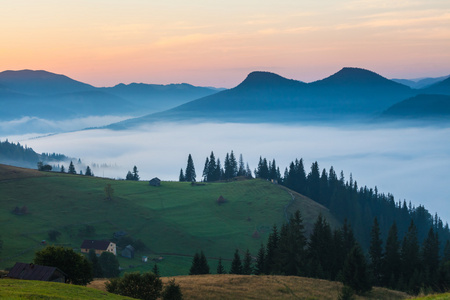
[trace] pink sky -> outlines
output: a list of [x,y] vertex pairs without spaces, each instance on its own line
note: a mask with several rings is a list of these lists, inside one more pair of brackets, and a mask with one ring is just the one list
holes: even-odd
[[450,74],[450,0],[324,0],[320,1],[292,0],[270,1],[242,0],[213,1],[199,0],[183,1],[179,0],[155,1],[132,0],[128,1],[104,0],[50,1],[18,0],[3,2],[0,12],[0,70],[41,69],[61,74],[98,86],[110,86],[120,83],[140,82],[161,84],[185,82],[205,86],[232,87],[242,81],[249,72],[256,70],[272,71],[286,77],[308,82],[326,77],[346,66],[367,68],[389,78],[401,78],[436,77]]

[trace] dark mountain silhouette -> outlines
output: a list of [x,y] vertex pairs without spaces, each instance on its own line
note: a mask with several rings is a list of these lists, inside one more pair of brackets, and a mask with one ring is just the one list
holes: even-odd
[[450,96],[446,95],[439,95],[421,94],[402,101],[392,106],[382,113],[380,117],[381,119],[398,120],[407,119],[411,120],[418,119],[444,119],[448,120],[450,116]]
[[420,89],[425,88],[431,85],[442,81],[450,77],[450,75],[446,76],[445,76],[433,78],[411,79],[413,80],[405,79],[391,79],[391,80],[401,84],[406,85],[414,89]]
[[440,82],[434,84],[428,87],[421,90],[421,93],[432,94],[437,94],[450,95],[450,77]]
[[244,81],[234,88],[195,100],[166,111],[122,122],[111,126],[113,128],[122,128],[130,126],[135,126],[149,122],[165,120],[185,120],[202,119],[218,121],[269,122],[332,121],[339,121],[376,115],[397,102],[414,95],[414,91],[409,87],[396,83],[368,70],[353,68],[345,68],[330,77],[309,84],[294,80],[284,78],[276,74],[268,72],[251,72]]
[[20,71],[5,71],[0,73],[0,83],[10,89],[23,94],[32,95],[49,95],[61,93],[67,93],[85,91],[90,91],[95,89],[95,87],[72,79],[66,76],[52,73],[45,71],[22,70]]
[[44,71],[22,70],[20,71],[5,71],[0,73],[0,104],[8,109],[0,110],[0,117],[4,120],[18,119],[24,117],[30,117],[29,125],[35,127],[34,125],[39,119],[60,120],[78,117],[116,115],[122,116],[127,115],[136,116],[171,108],[186,102],[216,93],[217,89],[198,87],[187,84],[154,85],[146,84],[120,84],[114,87],[106,88],[99,88],[72,79],[66,76]]
[[150,111],[158,111],[168,109],[193,100],[216,93],[222,89],[217,89],[205,87],[199,87],[184,83],[180,84],[157,85],[157,84],[132,83],[130,84],[119,84],[113,87],[102,88],[102,90],[114,95],[121,97],[140,107],[144,108]]

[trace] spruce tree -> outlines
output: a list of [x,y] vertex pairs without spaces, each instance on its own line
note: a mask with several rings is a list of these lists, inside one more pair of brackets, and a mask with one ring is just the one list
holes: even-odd
[[222,263],[222,259],[220,256],[219,259],[217,269],[217,274],[225,274],[226,272],[224,267]]
[[131,180],[138,181],[139,181],[140,178],[138,174],[138,170],[136,166],[133,167],[133,173],[132,171],[133,179]]
[[240,154],[239,159],[239,163],[237,176],[246,176],[246,171],[244,162],[242,154]]
[[71,160],[68,170],[68,174],[76,174],[76,171],[73,163]]
[[209,162],[207,159],[208,164],[207,173],[207,181],[209,182],[218,180],[220,179],[216,178],[216,168],[217,170],[216,160],[213,151],[212,151],[209,158]]
[[236,249],[234,255],[234,257],[231,264],[230,274],[243,274],[242,265],[238,249]]
[[209,181],[208,178],[209,170],[208,172],[209,166],[209,160],[207,156],[205,163],[203,171],[203,181]]
[[199,257],[199,268],[200,274],[210,274],[210,269],[205,255],[203,251],[201,251]]
[[263,244],[261,244],[261,246],[258,252],[256,264],[255,269],[255,274],[258,275],[265,274],[265,248]]
[[200,263],[200,256],[198,252],[196,252],[193,258],[191,266],[189,273],[189,275],[197,275],[201,274]]
[[373,277],[375,285],[380,285],[382,282],[382,265],[383,261],[382,242],[380,235],[380,228],[376,217],[375,216],[371,234],[371,238],[369,251],[370,261],[370,267]]
[[89,166],[87,166],[85,173],[86,176],[93,176],[93,174]]
[[394,222],[390,228],[386,242],[384,259],[383,260],[383,276],[382,276],[384,284],[383,285],[391,288],[395,288],[399,279],[400,273],[400,247],[396,223]]
[[433,287],[437,285],[438,281],[439,273],[438,274],[439,266],[439,240],[437,234],[434,233],[433,226],[429,230],[427,238],[424,240],[421,253],[421,261],[425,276],[424,281],[425,281],[425,285],[429,287]]
[[242,274],[246,275],[250,275],[253,273],[252,260],[251,254],[250,253],[248,248],[247,250],[244,259],[242,270]]
[[103,276],[103,272],[97,256],[94,249],[90,249],[89,251],[88,258],[92,265],[93,271],[93,277],[96,278],[102,278]]
[[126,180],[134,180],[133,177],[133,173],[132,175],[131,171],[128,171],[126,176]]
[[152,272],[158,277],[160,277],[160,274],[159,269],[156,263],[155,263],[152,269]]
[[361,248],[357,243],[355,245],[347,257],[344,265],[343,274],[343,284],[350,287],[358,294],[362,294],[371,290],[370,277],[368,273],[367,263]]
[[331,277],[331,267],[333,266],[332,255],[333,248],[332,250],[333,241],[331,229],[329,224],[324,218],[320,213],[314,225],[312,233],[311,233],[308,245],[308,250],[309,263],[310,265],[309,270],[310,276],[321,278],[330,279]]
[[180,170],[179,181],[179,182],[183,182],[186,181],[185,178],[182,167]]
[[278,247],[279,238],[277,226],[275,225],[274,225],[268,239],[267,248],[265,258],[265,274],[271,274],[276,270],[276,266],[277,262],[276,259]]
[[194,165],[193,160],[191,154],[189,154],[188,157],[187,165],[185,173],[185,181],[191,182],[195,182],[196,180],[196,174]]
[[61,173],[65,173],[65,170],[64,165],[61,165],[60,173],[61,171]]

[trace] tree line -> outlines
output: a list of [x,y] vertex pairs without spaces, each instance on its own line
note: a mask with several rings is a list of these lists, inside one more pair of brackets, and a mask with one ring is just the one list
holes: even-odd
[[[301,215],[298,210],[280,229],[274,224],[266,245],[262,244],[255,258],[247,250],[242,261],[238,249],[235,250],[229,273],[234,274],[241,274],[301,276],[324,279],[343,282],[345,286],[349,287],[359,295],[371,290],[374,285],[403,291],[413,294],[417,294],[421,291],[426,292],[440,292],[448,290],[450,286],[450,241],[446,241],[444,255],[440,259],[439,250],[439,237],[430,226],[426,240],[419,244],[417,233],[417,228],[412,219],[407,233],[403,239],[399,239],[396,222],[391,225],[387,239],[382,241],[378,219],[374,218],[371,230],[369,251],[366,255],[354,235],[352,227],[346,220],[341,227],[333,230],[323,215],[319,215],[308,238],[306,236]],[[210,274],[209,266],[203,251],[194,255],[189,275]],[[223,274],[227,273],[222,263],[223,259],[219,258],[216,274]]]
[[6,139],[5,141],[0,141],[0,160],[7,162],[23,162],[28,164],[31,166],[35,165],[37,162],[42,161],[48,162],[55,161],[62,161],[70,159],[62,154],[51,153],[46,153],[38,154],[31,148],[24,146],[19,143],[15,144],[15,143],[10,142]]
[[[237,177],[241,177],[253,178],[252,173],[247,162],[245,165],[242,154],[239,155],[239,162],[236,158],[232,149],[231,153],[226,153],[224,161],[224,168],[221,163],[220,158],[216,158],[212,150],[210,156],[206,158],[202,174],[202,181],[207,182],[212,182],[222,180],[229,180]],[[196,182],[196,172],[191,154],[189,154],[185,173],[181,167],[179,178],[179,181]]]

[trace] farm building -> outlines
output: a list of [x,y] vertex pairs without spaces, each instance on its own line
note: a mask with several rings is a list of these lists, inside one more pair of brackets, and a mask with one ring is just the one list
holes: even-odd
[[127,246],[122,250],[121,255],[122,256],[128,258],[134,258],[134,254],[135,250],[133,246],[129,245]]
[[116,244],[112,242],[103,240],[84,240],[80,248],[82,253],[89,253],[90,249],[94,249],[97,256],[99,256],[104,252],[108,252],[112,253],[116,256]]
[[158,178],[156,177],[154,178],[149,181],[149,185],[154,186],[160,186],[161,184],[161,180]]
[[58,282],[65,283],[66,281],[67,275],[59,269],[55,267],[44,266],[17,262],[9,272],[7,276],[9,278],[15,279],[30,280],[34,280],[54,282]]

